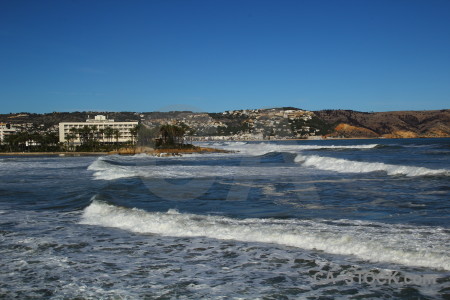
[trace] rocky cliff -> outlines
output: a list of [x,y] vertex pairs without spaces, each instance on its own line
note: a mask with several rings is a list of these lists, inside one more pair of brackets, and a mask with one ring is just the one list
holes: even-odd
[[381,112],[370,113],[347,110],[323,110],[314,112],[320,119],[334,126],[334,131],[328,136],[351,137],[375,137],[398,138],[429,137],[450,137],[450,110],[444,110],[416,111],[403,111]]

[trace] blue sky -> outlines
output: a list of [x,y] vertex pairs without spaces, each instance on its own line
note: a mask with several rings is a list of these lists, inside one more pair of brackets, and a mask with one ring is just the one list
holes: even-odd
[[450,0],[412,0],[302,1],[190,0],[118,1],[82,0],[64,1],[0,0],[0,113],[21,112],[86,111],[146,111],[188,109],[213,112],[238,109],[293,106],[310,110],[330,109],[350,109],[366,111],[413,110],[450,108]]

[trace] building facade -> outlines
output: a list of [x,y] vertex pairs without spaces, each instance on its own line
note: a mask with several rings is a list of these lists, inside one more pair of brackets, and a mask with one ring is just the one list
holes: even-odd
[[5,136],[10,135],[8,134],[13,134],[17,132],[17,129],[12,126],[11,124],[1,123],[0,124],[0,144],[3,144]]
[[[104,132],[108,127],[119,131],[120,135],[117,141],[121,143],[129,142],[133,140],[133,137],[130,130],[134,128],[138,125],[138,121],[122,122],[116,122],[112,119],[108,119],[102,115],[98,115],[93,119],[87,119],[86,122],[63,122],[59,123],[59,141],[63,143],[67,142],[67,135],[72,134],[71,128],[80,129],[86,126],[95,126],[99,134],[102,130]],[[116,142],[116,137],[104,135],[98,135],[101,142]],[[79,135],[75,134],[76,138],[71,142],[74,144],[79,144],[81,143]]]

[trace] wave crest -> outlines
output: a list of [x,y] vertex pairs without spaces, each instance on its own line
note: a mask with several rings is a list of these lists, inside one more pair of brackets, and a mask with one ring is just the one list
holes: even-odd
[[298,153],[304,150],[324,150],[328,149],[332,150],[351,149],[369,149],[376,148],[380,144],[353,145],[302,145],[298,144],[292,145],[269,143],[264,142],[254,143],[231,142],[208,144],[220,149],[237,152],[241,154],[253,156],[258,156],[273,152],[283,152]]
[[131,209],[119,207],[94,200],[83,212],[81,224],[93,225],[118,228],[138,233],[148,233],[166,236],[183,237],[202,237],[249,242],[271,243],[296,247],[309,250],[318,250],[333,254],[354,256],[366,260],[374,262],[386,262],[414,266],[450,270],[450,260],[448,247],[444,246],[450,237],[448,232],[434,228],[409,226],[346,220],[332,221],[308,220],[247,219],[241,220],[217,216],[208,216],[180,213],[171,209],[168,213],[149,212],[135,208]]
[[374,162],[365,162],[355,161],[337,158],[319,156],[317,155],[310,155],[308,156],[299,154],[295,159],[295,162],[302,163],[302,165],[316,168],[322,170],[334,171],[341,173],[366,173],[370,172],[383,171],[390,175],[422,176],[438,175],[442,175],[446,176],[450,175],[450,171],[445,169],[431,169],[423,167],[396,165]]

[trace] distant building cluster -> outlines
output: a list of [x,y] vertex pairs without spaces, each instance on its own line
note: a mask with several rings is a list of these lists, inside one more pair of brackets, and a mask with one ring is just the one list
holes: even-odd
[[79,151],[106,151],[155,139],[163,125],[175,125],[183,130],[183,138],[188,141],[229,140],[257,140],[308,139],[366,137],[406,138],[421,137],[450,137],[449,121],[450,110],[389,112],[370,113],[347,110],[324,110],[315,112],[289,107],[277,108],[237,110],[214,113],[184,111],[154,112],[109,112],[99,113],[91,119],[88,112],[56,112],[45,114],[23,113],[0,114],[0,151],[48,151],[57,149]]
[[319,129],[314,127],[309,124],[314,117],[314,113],[306,110],[273,108],[273,109],[236,110],[223,112],[218,114],[185,112],[174,115],[168,115],[155,117],[151,116],[142,119],[142,123],[151,128],[167,124],[178,124],[182,123],[192,129],[188,138],[192,140],[253,140],[276,139],[305,138],[310,138],[318,135]]
[[298,110],[262,109],[253,109],[255,110],[231,111],[227,111],[223,113],[225,115],[238,116],[242,115],[248,117],[247,123],[248,133],[243,134],[244,139],[275,139],[300,138],[315,135],[317,131],[311,128],[310,126],[302,125],[297,126],[296,122],[302,121],[305,123],[313,118],[313,112],[302,110]]
[[[140,123],[147,128],[156,129],[166,124],[181,126],[185,131],[184,138],[189,141],[226,140],[259,140],[305,138],[318,139],[324,134],[320,127],[320,122],[313,112],[294,108],[273,108],[267,109],[232,110],[221,113],[201,113],[186,111],[139,113],[114,113],[121,121],[117,121],[102,114],[96,115],[91,119],[86,113],[56,113],[44,115],[22,113],[18,114],[13,114],[4,119],[9,121],[0,123],[0,144],[17,145],[21,144],[23,149],[29,145],[36,146],[42,145],[42,141],[50,145],[57,146],[59,139],[59,146],[69,149],[92,147],[102,148],[98,144],[103,145],[135,144],[138,136],[137,127]],[[83,121],[66,121],[60,122],[61,116],[72,119],[88,118]],[[43,137],[51,137],[51,143],[49,139]],[[12,138],[16,135],[17,139]]]

